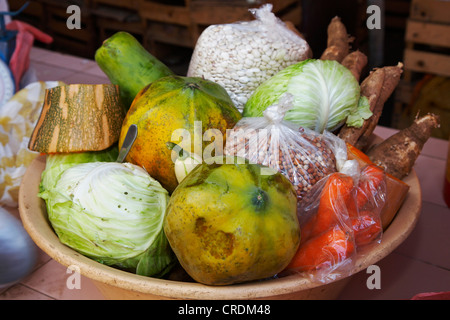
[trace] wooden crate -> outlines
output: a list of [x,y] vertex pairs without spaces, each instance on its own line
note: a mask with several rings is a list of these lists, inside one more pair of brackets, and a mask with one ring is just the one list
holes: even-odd
[[402,30],[405,30],[407,20],[409,17],[411,2],[411,0],[388,0],[390,1],[385,1],[384,5],[385,15],[385,22],[384,24],[386,28]]
[[[35,45],[40,46],[45,46],[46,48],[82,56],[92,57],[95,44],[96,33],[92,26],[92,22],[90,18],[89,11],[85,4],[89,0],[36,0],[32,1],[20,0],[9,1],[10,11],[15,11],[21,8],[24,3],[29,2],[27,8],[22,12],[15,19],[26,22],[53,37],[54,41],[48,45],[44,45],[36,41]],[[68,29],[66,23],[70,15],[66,12],[69,5],[78,5],[81,10],[81,30],[73,29]]]
[[450,76],[450,1],[430,0],[413,0],[411,7],[410,17],[407,22],[405,41],[406,41],[406,46],[404,54],[405,74],[405,79],[410,80],[412,75],[411,72],[430,73],[445,76]]
[[[52,36],[54,40],[51,45],[51,49],[89,58],[93,57],[96,47],[97,39],[93,21],[85,1],[81,0],[37,0],[42,4],[43,8],[42,12],[43,16],[44,25],[42,30]],[[81,20],[81,29],[69,29],[67,26],[67,20],[70,15],[67,11],[67,6],[74,4],[80,7]]]
[[89,9],[95,23],[95,28],[97,29],[98,39],[98,43],[99,45],[106,39],[118,31],[125,31],[132,34],[141,41],[143,39],[144,29],[144,24],[138,11],[139,5],[139,0],[129,0],[125,1],[121,0],[89,0]]
[[259,1],[255,4],[251,5],[247,1],[239,0],[226,0],[222,1],[208,0],[174,0],[170,1],[140,0],[139,11],[145,25],[144,46],[157,56],[163,56],[165,52],[161,53],[157,52],[157,43],[164,43],[193,49],[200,34],[208,26],[214,24],[221,24],[254,19],[249,10],[250,8],[257,7],[267,2],[273,3],[273,12],[282,19],[291,21],[296,26],[300,25],[301,15],[301,1],[295,0]]
[[192,48],[193,46],[191,23],[189,8],[190,0],[167,1],[141,0],[139,4],[139,13],[143,21],[144,28],[143,43],[144,47],[157,57],[161,59],[173,51],[173,46],[188,48]]
[[396,91],[395,100],[395,107],[392,119],[392,125],[400,129],[409,125],[413,120],[415,116],[414,111],[415,98],[419,91],[424,80],[431,76],[439,76],[450,77],[450,1],[434,0],[412,0],[409,17],[406,23],[405,40],[404,61],[404,70],[403,77]]
[[45,26],[44,17],[44,11],[43,4],[37,1],[21,0],[14,0],[8,2],[9,6],[9,11],[13,12],[19,10],[27,2],[29,3],[27,7],[20,14],[13,18],[27,23],[28,23],[34,26],[39,29],[41,29]]
[[285,21],[291,21],[296,27],[300,26],[301,20],[301,1],[295,0],[283,0],[259,1],[253,5],[241,0],[216,1],[202,0],[191,0],[190,8],[192,23],[193,41],[196,42],[202,31],[208,26],[214,24],[221,24],[230,23],[238,21],[246,21],[251,20],[254,18],[248,9],[257,7],[270,2],[273,6],[272,12],[274,12],[276,16]]

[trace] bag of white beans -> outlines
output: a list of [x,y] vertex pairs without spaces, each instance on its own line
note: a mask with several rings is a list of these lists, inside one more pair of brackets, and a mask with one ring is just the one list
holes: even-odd
[[292,30],[282,21],[272,13],[272,4],[266,4],[257,9],[249,9],[256,19],[251,21],[243,21],[227,24],[211,25],[204,30],[197,41],[189,66],[187,76],[194,77],[201,77],[216,82],[225,88],[237,108],[242,112],[244,105],[252,93],[260,84],[274,75],[279,71],[290,65],[312,57],[309,45],[299,34]]

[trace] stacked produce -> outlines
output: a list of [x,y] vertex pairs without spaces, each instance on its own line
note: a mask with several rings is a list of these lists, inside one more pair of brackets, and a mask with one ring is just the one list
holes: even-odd
[[46,201],[48,217],[61,242],[96,261],[148,276],[160,276],[165,274],[174,263],[174,257],[162,230],[163,221],[168,199],[168,193],[159,183],[140,167],[129,163],[120,163],[114,162],[118,152],[114,147],[103,151],[53,154],[47,157],[46,168],[43,172],[39,196]]
[[253,93],[245,105],[243,113],[244,117],[255,117],[262,116],[262,112],[271,105],[279,102],[280,98],[287,92],[294,96],[293,107],[286,113],[285,119],[298,125],[321,133],[338,129],[345,123],[352,127],[360,127],[365,119],[369,118],[372,114],[369,109],[368,101],[364,96],[360,96],[360,86],[350,71],[336,61],[309,59],[303,62],[287,67],[259,86]]
[[[175,75],[128,34],[121,32],[106,40],[95,56],[96,61],[109,77],[117,90],[102,90],[103,94],[80,90],[80,86],[58,88],[50,92],[29,146],[47,154],[47,165],[42,177],[39,196],[45,199],[49,220],[62,242],[97,261],[143,275],[170,278],[171,268],[178,264],[193,280],[210,285],[226,285],[295,273],[311,276],[313,280],[328,281],[346,275],[361,250],[382,241],[382,233],[389,223],[384,217],[395,215],[410,187],[400,180],[409,172],[424,143],[438,122],[435,116],[428,115],[394,137],[364,153],[371,143],[370,139],[384,103],[393,91],[401,74],[401,65],[376,69],[360,84],[359,79],[367,59],[360,51],[349,52],[351,40],[339,18],[334,18],[328,30],[328,47],[320,59],[309,59],[275,54],[265,57],[252,53],[252,64],[264,61],[278,70],[269,76],[249,63],[234,70],[219,69],[220,62],[228,62],[236,45],[214,58],[214,65],[200,54],[202,41],[195,50],[189,71],[202,69],[201,77]],[[252,38],[250,45],[262,45],[276,52],[280,45],[267,41],[267,30],[249,29],[245,24],[210,27],[217,33],[227,32],[239,25],[240,40]],[[234,73],[249,72],[249,67],[260,83],[239,81],[241,92],[252,93],[241,100],[231,94],[231,88],[214,77],[217,70],[224,77],[235,77]],[[123,164],[114,161],[131,124],[138,127],[137,137]],[[400,175],[394,170],[405,157],[408,161]],[[258,12],[280,24],[264,7]],[[75,126],[88,132],[73,136]],[[385,149],[404,151],[392,157]],[[235,41],[231,34],[221,45]],[[415,147],[412,154],[405,152],[408,145]],[[301,41],[303,49],[297,52],[308,52],[306,43]],[[93,105],[88,112],[83,111],[85,105]],[[71,100],[85,102],[82,107]],[[283,55],[294,53],[285,48]],[[108,128],[100,132],[94,128]],[[294,32],[287,35],[293,40]]]
[[165,274],[174,263],[174,257],[162,229],[165,211],[168,199],[168,192],[142,168],[134,164],[114,162],[118,155],[117,143],[125,113],[116,85],[68,85],[58,86],[47,90],[42,111],[29,141],[28,149],[47,154],[46,168],[42,174],[39,196],[46,201],[48,217],[61,242],[89,257],[105,264],[115,266],[147,276],[156,276]]
[[292,106],[293,97],[288,93],[281,98],[279,103],[268,107],[263,113],[265,117],[245,117],[236,124],[233,129],[229,131],[226,144],[225,154],[245,157],[254,163],[258,163],[272,168],[286,176],[295,187],[297,196],[300,201],[317,181],[337,170],[335,154],[331,146],[331,142],[315,131],[302,127],[298,129],[289,122],[283,119]]
[[314,185],[307,198],[300,202],[298,214],[300,222],[302,235],[301,244],[296,254],[284,272],[290,273],[295,272],[310,272],[309,274],[314,276],[313,280],[324,282],[334,279],[350,271],[357,253],[372,244],[379,243],[383,231],[380,213],[386,202],[386,183],[384,170],[370,163],[352,176],[341,172],[334,172]]

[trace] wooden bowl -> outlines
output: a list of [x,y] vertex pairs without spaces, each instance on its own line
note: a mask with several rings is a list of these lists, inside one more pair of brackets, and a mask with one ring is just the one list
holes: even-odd
[[413,229],[421,211],[421,191],[418,179],[414,171],[404,180],[411,187],[401,208],[383,235],[381,242],[373,247],[370,251],[358,258],[349,276],[339,278],[332,282],[325,284],[314,282],[298,274],[277,278],[227,286],[209,286],[194,282],[185,282],[159,279],[137,275],[123,271],[101,264],[82,255],[61,243],[52,228],[48,220],[44,201],[37,196],[42,171],[45,167],[45,156],[40,156],[32,162],[23,178],[19,193],[19,211],[25,228],[35,243],[52,258],[63,265],[68,267],[72,265],[76,266],[82,275],[90,278],[106,298],[111,299],[257,299],[336,299],[353,274],[365,269],[370,265],[375,264],[390,253],[405,240]]

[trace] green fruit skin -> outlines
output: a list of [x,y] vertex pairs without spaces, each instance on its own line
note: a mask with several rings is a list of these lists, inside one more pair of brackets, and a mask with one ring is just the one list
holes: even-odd
[[296,212],[297,200],[293,186],[282,174],[260,175],[261,166],[256,164],[228,164],[224,160],[223,164],[201,164],[188,174],[175,190],[170,199],[164,223],[164,230],[171,246],[182,266],[191,277],[198,282],[209,285],[227,285],[271,277],[282,271],[294,256],[300,241],[300,230]]
[[132,101],[140,90],[150,83],[165,76],[174,74],[167,66],[147,51],[137,40],[133,35],[123,31],[116,33],[104,41],[101,47],[96,50],[95,56],[95,60],[104,73],[107,75],[111,82],[119,86],[121,98],[127,109],[131,106]]

